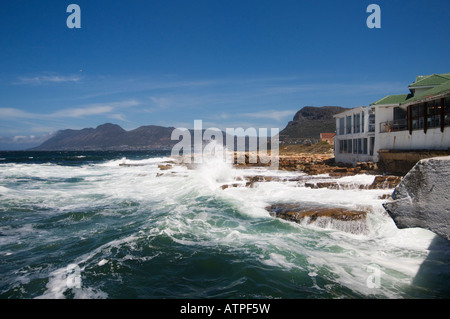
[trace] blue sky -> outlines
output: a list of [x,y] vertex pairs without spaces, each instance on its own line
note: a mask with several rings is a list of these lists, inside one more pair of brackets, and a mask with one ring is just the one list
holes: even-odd
[[[116,123],[128,130],[144,125],[192,127],[195,119],[202,119],[204,128],[251,127],[284,128],[296,111],[307,105],[319,106],[332,105],[351,107],[369,104],[389,94],[407,93],[407,86],[419,75],[450,72],[450,18],[450,2],[446,0],[417,1],[309,0],[186,0],[180,1],[126,0],[57,0],[15,0],[1,3],[0,19],[0,148],[22,148],[40,142],[42,138],[60,129],[94,127],[107,122]],[[81,29],[68,29],[66,7],[73,2],[81,7]],[[381,7],[381,29],[368,29],[366,7],[373,2]]]

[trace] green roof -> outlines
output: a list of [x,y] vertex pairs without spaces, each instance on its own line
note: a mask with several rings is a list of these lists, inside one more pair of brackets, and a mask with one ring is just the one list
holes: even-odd
[[425,91],[413,96],[413,94],[409,94],[389,95],[377,101],[370,104],[371,106],[382,105],[398,105],[402,104],[403,105],[412,102],[420,101],[428,98],[444,94],[450,94],[450,73],[445,73],[441,74],[435,74],[424,76],[417,76],[415,82],[409,85],[409,87],[432,87]]
[[444,74],[434,74],[426,76],[419,76],[417,77],[415,82],[409,85],[409,87],[415,87],[426,86],[424,87],[430,86],[434,86],[442,84],[449,80],[450,80],[450,73],[446,73]]
[[447,80],[447,81],[440,85],[430,89],[415,96],[406,100],[403,104],[414,102],[426,99],[427,98],[436,96],[441,95],[446,93],[450,94],[450,80]]
[[377,105],[385,105],[396,104],[400,104],[404,102],[410,97],[413,95],[409,94],[401,94],[399,95],[389,95],[369,105],[372,105],[370,106]]

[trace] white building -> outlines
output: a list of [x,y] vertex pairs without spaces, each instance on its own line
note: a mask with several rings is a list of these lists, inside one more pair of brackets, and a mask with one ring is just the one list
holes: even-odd
[[358,107],[335,115],[336,120],[337,134],[335,138],[335,158],[336,162],[356,164],[358,162],[378,162],[380,158],[380,153],[405,151],[450,150],[450,74],[434,74],[427,76],[418,76],[415,82],[409,85],[410,94],[387,96],[373,103],[368,107]]
[[335,158],[336,162],[349,163],[365,162],[374,161],[373,157],[375,150],[375,126],[373,109],[369,107],[358,107],[335,115],[336,121],[335,152]]

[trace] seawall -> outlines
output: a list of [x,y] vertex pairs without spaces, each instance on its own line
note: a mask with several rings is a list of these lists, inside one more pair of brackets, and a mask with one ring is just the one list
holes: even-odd
[[378,150],[379,160],[377,164],[380,170],[386,173],[400,175],[402,176],[407,174],[420,160],[429,158],[445,156],[450,156],[450,150],[384,150]]

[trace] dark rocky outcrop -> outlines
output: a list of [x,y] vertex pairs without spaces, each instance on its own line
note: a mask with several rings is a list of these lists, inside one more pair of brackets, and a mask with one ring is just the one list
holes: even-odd
[[358,185],[350,184],[339,183],[338,181],[314,182],[309,182],[305,183],[305,187],[307,187],[315,189],[324,188],[341,190],[346,189],[356,189],[354,188],[363,189],[369,189],[367,190],[376,189],[391,189],[396,187],[401,181],[401,177],[397,176],[384,176],[380,175],[376,176],[372,184],[365,185],[365,184]]
[[[358,174],[379,174],[380,172],[375,163],[364,162],[362,163],[358,163],[354,166],[349,164],[336,163],[334,159],[334,154],[312,154],[303,153],[295,155],[279,155],[278,162],[279,170],[303,172],[309,175],[313,175],[328,174],[333,177],[337,177],[352,176]],[[268,166],[271,164],[263,164],[258,157],[256,163],[249,163],[249,155],[245,153],[245,162],[237,162],[237,154],[236,152],[234,162],[236,167],[244,168],[249,167]]]
[[419,227],[427,229],[449,240],[450,240],[450,156],[444,156],[421,160],[408,172],[401,182],[395,189],[392,195],[392,200],[383,205],[387,212],[392,217],[398,228],[406,228]]
[[302,224],[312,224],[319,227],[326,228],[331,228],[355,234],[366,234],[368,231],[366,220],[367,211],[359,210],[351,210],[343,208],[323,207],[305,207],[298,204],[274,204],[265,208],[272,216]]
[[325,106],[321,107],[305,106],[296,113],[293,118],[280,133],[280,142],[285,143],[306,143],[308,140],[313,143],[319,141],[320,137],[320,133],[332,133],[336,131],[336,121],[332,116],[348,109],[337,106]]

